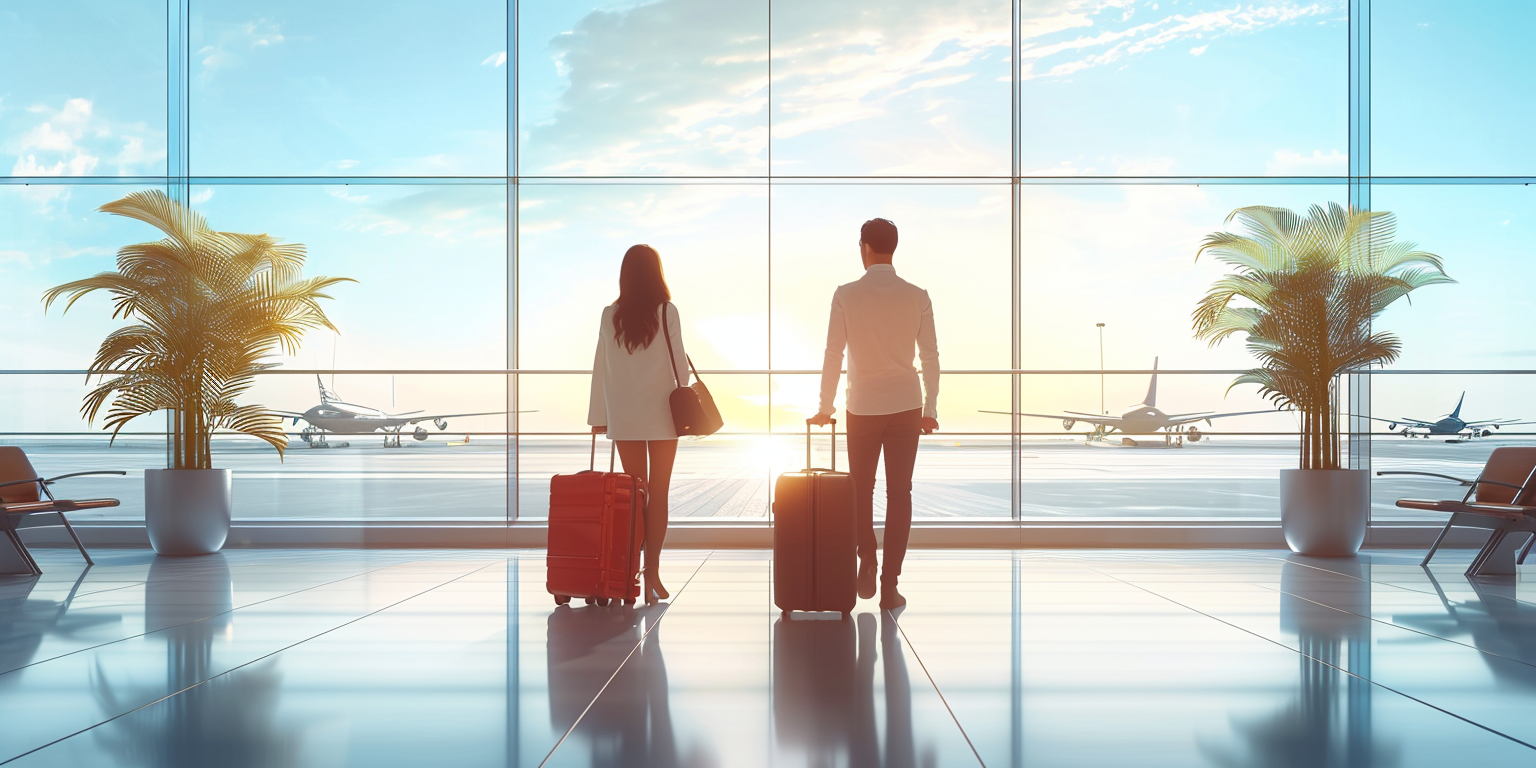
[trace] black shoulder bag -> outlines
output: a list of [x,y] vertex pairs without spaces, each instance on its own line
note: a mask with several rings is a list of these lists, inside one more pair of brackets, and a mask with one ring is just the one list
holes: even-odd
[[723,419],[707,388],[699,377],[689,357],[685,358],[694,378],[692,386],[682,386],[671,343],[669,325],[667,320],[668,305],[662,307],[662,330],[667,346],[669,364],[673,370],[676,387],[670,396],[669,402],[676,432],[680,436],[692,436],[701,437],[713,434],[723,427]]

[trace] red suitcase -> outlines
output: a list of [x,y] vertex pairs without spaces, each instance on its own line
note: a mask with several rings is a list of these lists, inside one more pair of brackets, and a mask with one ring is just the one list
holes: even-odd
[[812,468],[810,447],[811,431],[807,423],[807,470],[782,474],[777,479],[773,504],[773,568],[775,604],[787,615],[789,611],[837,611],[849,615],[856,604],[857,553],[853,478],[849,474],[836,471],[836,420],[832,424],[832,470]]
[[632,605],[640,593],[638,575],[640,568],[646,490],[642,481],[626,474],[613,472],[613,457],[611,452],[609,473],[594,470],[596,436],[593,435],[592,462],[587,471],[553,477],[551,483],[547,554],[547,588],[560,606],[568,603],[572,597],[585,598],[588,604],[606,605],[610,599],[621,599]]

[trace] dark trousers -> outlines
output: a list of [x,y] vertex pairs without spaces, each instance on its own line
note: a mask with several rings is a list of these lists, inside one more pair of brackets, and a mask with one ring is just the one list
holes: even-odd
[[887,499],[884,546],[885,555],[881,578],[882,583],[895,584],[900,574],[909,538],[912,516],[912,479],[920,434],[921,408],[892,414],[878,415],[846,414],[850,472],[855,484],[859,556],[867,560],[874,557],[877,546],[873,523],[873,498],[876,470],[883,451],[884,455]]

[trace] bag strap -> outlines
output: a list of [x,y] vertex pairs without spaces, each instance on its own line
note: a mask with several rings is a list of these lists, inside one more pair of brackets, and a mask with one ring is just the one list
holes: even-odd
[[[675,385],[679,388],[683,387],[675,362],[675,355],[670,340],[670,332],[667,318],[668,310],[671,306],[671,302],[664,302],[662,309],[662,328],[668,351],[669,366],[674,374]],[[691,369],[692,367],[691,360],[687,360]]]

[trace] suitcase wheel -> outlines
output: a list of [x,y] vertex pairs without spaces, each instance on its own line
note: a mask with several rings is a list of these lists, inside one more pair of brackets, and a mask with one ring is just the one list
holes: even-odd
[[570,603],[571,597],[567,595],[558,595],[554,595],[554,600],[557,605],[566,605]]
[[585,600],[586,604],[590,606],[596,603],[596,598],[592,597],[586,597]]
[[625,598],[622,603],[626,606],[633,606],[636,602],[636,598]]
[[606,597],[596,598],[596,604],[599,606],[606,606],[610,603],[610,599]]

